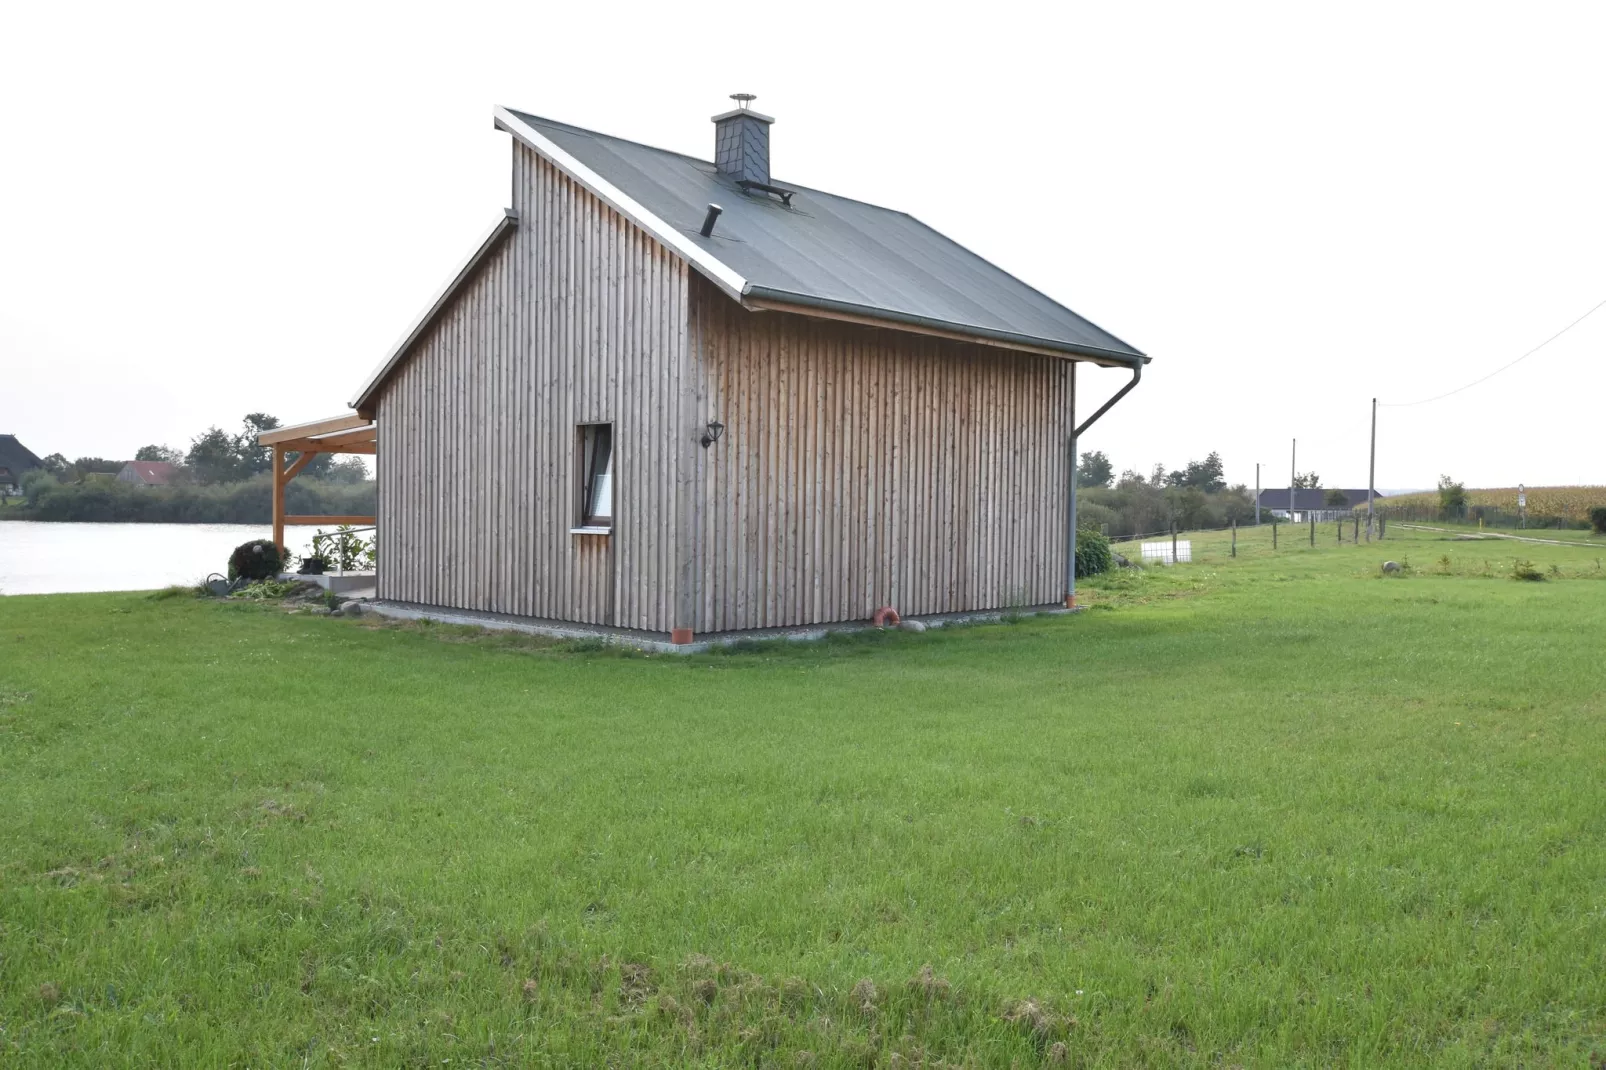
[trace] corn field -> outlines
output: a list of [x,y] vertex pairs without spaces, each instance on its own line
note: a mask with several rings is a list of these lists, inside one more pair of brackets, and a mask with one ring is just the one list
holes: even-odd
[[[1527,501],[1526,511],[1531,522],[1547,519],[1578,525],[1587,524],[1589,509],[1606,505],[1606,486],[1564,486],[1560,487],[1530,487],[1526,489]],[[1514,517],[1518,514],[1518,489],[1511,488],[1467,489],[1466,496],[1468,517],[1474,517],[1482,512]],[[1386,515],[1414,514],[1438,511],[1440,498],[1435,490],[1411,495],[1392,496],[1378,503],[1378,511]]]

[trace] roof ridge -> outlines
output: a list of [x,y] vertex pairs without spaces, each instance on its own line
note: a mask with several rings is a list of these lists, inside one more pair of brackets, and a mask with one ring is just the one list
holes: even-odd
[[[586,135],[623,143],[713,167],[717,166],[712,160],[633,139],[579,126],[514,108],[507,109],[525,118],[548,124]],[[940,234],[908,211],[863,199],[783,180],[777,180],[776,184],[783,185],[790,190],[809,193],[861,205],[881,211],[904,216],[916,221]]]

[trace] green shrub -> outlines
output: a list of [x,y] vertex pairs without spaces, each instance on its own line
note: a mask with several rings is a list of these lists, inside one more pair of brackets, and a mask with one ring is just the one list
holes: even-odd
[[1077,523],[1079,528],[1115,532],[1121,527],[1121,518],[1116,510],[1095,502],[1079,501],[1078,506]]
[[1463,484],[1452,479],[1447,475],[1441,475],[1438,487],[1440,518],[1446,520],[1461,520],[1467,518],[1468,496]]
[[331,568],[347,571],[376,568],[376,539],[371,531],[366,539],[349,524],[343,524],[332,533],[319,529],[313,540],[314,553],[324,561],[325,570]]
[[1590,508],[1589,517],[1593,532],[1597,534],[1606,535],[1606,506],[1599,506]]
[[1079,578],[1096,575],[1109,570],[1113,561],[1110,543],[1107,537],[1097,530],[1083,528],[1077,532],[1075,556],[1075,575]]
[[1512,578],[1516,580],[1530,582],[1539,582],[1545,579],[1544,573],[1539,570],[1531,561],[1524,559],[1514,559]]
[[286,566],[284,551],[270,540],[259,539],[242,544],[233,551],[228,561],[228,578],[232,580],[242,577],[250,581],[258,581],[276,577]]
[[300,585],[298,580],[281,581],[273,579],[263,579],[245,586],[235,593],[233,597],[254,600],[274,600],[282,598],[296,591]]

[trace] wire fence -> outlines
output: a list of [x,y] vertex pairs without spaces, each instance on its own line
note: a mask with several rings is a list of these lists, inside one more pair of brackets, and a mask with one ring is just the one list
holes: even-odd
[[[1258,529],[1263,541],[1268,535],[1273,549],[1281,542],[1292,539],[1295,543],[1313,546],[1330,542],[1356,544],[1386,539],[1391,518],[1380,513],[1368,524],[1366,511],[1354,511],[1340,515],[1329,514],[1320,519],[1308,514],[1300,520],[1292,521],[1264,511],[1260,525],[1253,522],[1201,527],[1172,526],[1162,531],[1116,536],[1104,531],[1112,546],[1125,557],[1131,556],[1132,544],[1137,543],[1144,559],[1167,556],[1165,563],[1190,560],[1182,552],[1181,533],[1232,533],[1231,554],[1236,557],[1239,536],[1248,537]],[[1155,550],[1149,540],[1163,540],[1163,547]]]
[[1576,517],[1536,514],[1530,511],[1483,505],[1470,505],[1452,515],[1434,505],[1416,504],[1388,505],[1380,502],[1379,514],[1400,521],[1418,523],[1461,523],[1479,525],[1490,528],[1517,530],[1549,529],[1554,530],[1587,530],[1590,526],[1589,522]]

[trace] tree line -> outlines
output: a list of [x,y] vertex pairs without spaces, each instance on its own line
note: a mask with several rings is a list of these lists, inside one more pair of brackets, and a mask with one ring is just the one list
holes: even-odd
[[[257,435],[281,426],[279,419],[265,413],[247,413],[238,432],[231,433],[214,426],[194,437],[185,452],[160,444],[139,448],[133,460],[167,462],[177,466],[170,486],[147,486],[116,481],[125,462],[86,455],[70,461],[59,452],[41,459],[43,467],[22,475],[23,507],[1,513],[5,518],[50,521],[201,523],[266,523],[271,521],[272,450],[257,444]],[[360,457],[318,454],[286,488],[287,512],[310,515],[372,515],[375,510],[375,487]]]
[[[240,431],[232,434],[214,425],[193,438],[186,451],[155,443],[138,448],[134,461],[165,462],[177,466],[176,481],[210,486],[243,482],[270,471],[272,463],[271,449],[257,444],[258,435],[282,426],[281,421],[269,414],[258,412],[245,415]],[[98,475],[117,475],[126,462],[86,455],[70,461],[59,452],[41,459],[45,472],[62,484],[77,483]],[[358,455],[338,458],[330,454],[319,454],[302,470],[301,477],[336,483],[361,483],[369,478],[366,466]]]
[[1253,493],[1244,484],[1228,485],[1224,475],[1224,463],[1219,452],[1210,452],[1203,461],[1191,460],[1180,468],[1169,470],[1159,463],[1147,474],[1129,468],[1117,475],[1107,454],[1093,450],[1079,456],[1077,471],[1079,489],[1078,524],[1107,531],[1110,536],[1123,537],[1167,531],[1173,524],[1182,529],[1213,528],[1254,521],[1255,507]]

